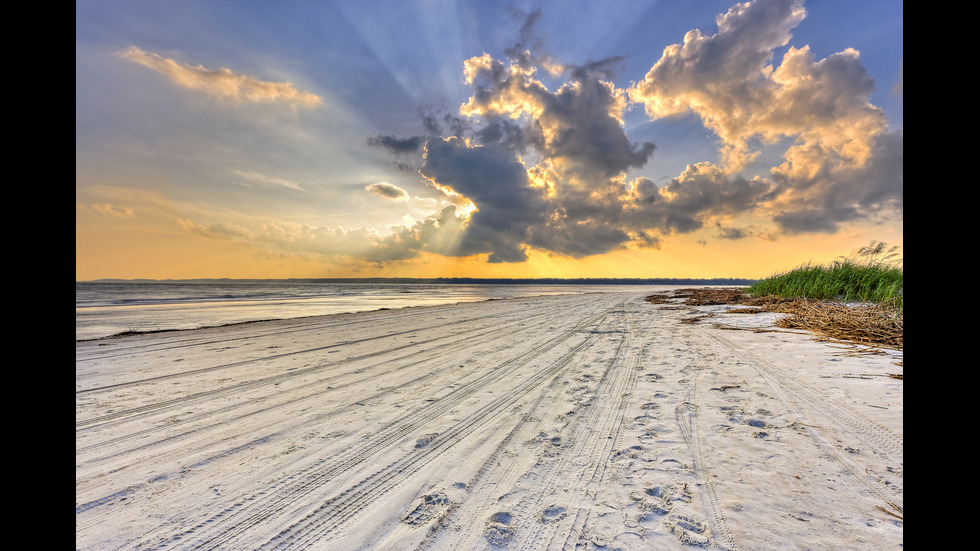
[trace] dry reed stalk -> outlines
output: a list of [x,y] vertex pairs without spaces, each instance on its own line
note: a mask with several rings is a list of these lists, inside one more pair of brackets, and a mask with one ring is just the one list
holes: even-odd
[[[903,311],[872,303],[849,304],[833,301],[798,298],[792,299],[774,296],[752,297],[746,294],[743,289],[723,289],[701,288],[697,289],[685,289],[649,296],[645,300],[655,304],[675,303],[677,299],[684,299],[682,304],[696,306],[727,304],[738,304],[768,311],[791,314],[775,322],[778,327],[808,330],[831,339],[874,345],[880,345],[903,349]],[[694,323],[705,317],[684,319],[684,323]],[[758,311],[746,309],[745,313]]]
[[864,344],[877,344],[899,348],[903,348],[903,313],[877,304],[865,304],[853,305],[829,301],[816,301],[805,299],[798,299],[792,303],[779,305],[778,311],[789,313],[791,315],[777,321],[777,327],[807,329],[833,339],[851,341]]

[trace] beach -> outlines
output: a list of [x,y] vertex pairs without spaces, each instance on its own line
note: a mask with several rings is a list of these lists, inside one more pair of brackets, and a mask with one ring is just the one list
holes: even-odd
[[258,322],[76,342],[76,549],[384,549],[388,550],[551,549],[895,549],[903,546],[903,353],[823,340],[806,332],[775,329],[775,314],[739,314],[724,306],[693,307],[678,303],[652,304],[639,292],[600,292],[505,299]]

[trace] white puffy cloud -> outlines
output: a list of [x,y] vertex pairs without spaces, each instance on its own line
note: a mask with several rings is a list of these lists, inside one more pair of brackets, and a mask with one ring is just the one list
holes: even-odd
[[721,139],[721,164],[727,173],[736,174],[760,155],[751,145],[753,138],[772,145],[788,137],[793,143],[783,153],[783,162],[771,170],[772,191],[764,198],[769,215],[785,231],[835,231],[839,223],[865,217],[885,209],[900,211],[903,188],[902,134],[889,131],[884,113],[869,101],[875,84],[861,64],[858,51],[849,48],[817,61],[808,46],[790,47],[775,66],[773,62],[774,50],[789,44],[792,29],[805,18],[802,0],[757,0],[739,4],[717,18],[718,32],[709,36],[696,29],[687,33],[682,43],[669,45],[647,74],[631,91],[631,99],[643,104],[649,117],[656,119],[693,113]]

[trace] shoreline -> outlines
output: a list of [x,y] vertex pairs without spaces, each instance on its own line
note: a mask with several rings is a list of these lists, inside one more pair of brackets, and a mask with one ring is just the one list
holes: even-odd
[[214,283],[201,286],[195,283],[185,284],[155,283],[109,284],[76,290],[76,341],[101,338],[114,335],[173,329],[194,329],[250,321],[299,318],[311,316],[371,311],[384,308],[393,309],[408,307],[529,296],[592,292],[630,292],[641,289],[664,289],[670,287],[641,285],[356,285],[349,286],[281,284],[267,280],[237,284]]
[[[728,314],[718,308],[644,302],[645,293],[606,293],[511,298],[394,310],[314,316],[76,342],[76,548],[209,548],[436,549],[551,548],[570,543],[635,549],[702,545],[711,548],[781,549],[786,547],[891,549],[902,545],[902,380],[887,376],[902,371],[896,356],[872,354],[860,347],[816,341],[811,334],[753,331],[753,314]],[[682,320],[714,308],[714,321],[735,320],[747,330],[728,330]]]
[[323,314],[314,314],[305,316],[283,317],[237,321],[226,323],[183,328],[176,328],[145,330],[130,330],[105,336],[85,339],[76,339],[76,343],[123,338],[161,333],[192,331],[214,329],[229,328],[234,326],[267,322],[299,321],[306,320],[315,321],[314,318],[363,314],[367,314],[386,311],[397,311],[445,306],[457,306],[461,304],[486,302],[502,300],[518,300],[531,297],[552,296],[560,295],[529,295],[525,297],[488,298],[479,300],[452,302],[443,304],[430,304],[396,307],[385,307],[366,310],[355,310]]

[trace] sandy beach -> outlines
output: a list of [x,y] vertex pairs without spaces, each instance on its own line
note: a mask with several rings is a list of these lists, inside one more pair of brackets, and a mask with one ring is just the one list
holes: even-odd
[[728,307],[648,303],[638,293],[610,292],[499,300],[245,324],[76,342],[76,548],[82,550],[177,549],[457,550],[620,549],[895,549],[903,546],[903,353],[819,340],[810,333],[774,329],[774,314],[727,314]]

